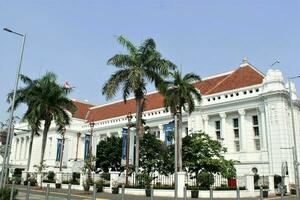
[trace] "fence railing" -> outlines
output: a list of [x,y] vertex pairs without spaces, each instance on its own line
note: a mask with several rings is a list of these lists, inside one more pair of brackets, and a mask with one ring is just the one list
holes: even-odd
[[[175,186],[175,181],[174,174],[166,175],[158,174],[154,173],[156,174],[150,174],[150,176],[152,180],[151,185],[155,188],[166,188],[164,189],[170,188],[174,188]],[[228,187],[228,180],[220,175],[215,173],[214,178],[214,183],[212,186],[213,188],[222,187]],[[128,178],[128,183],[127,187],[144,187],[143,183],[140,182],[139,183],[135,173],[132,173]],[[186,184],[189,186],[197,186],[196,177],[190,174],[186,174]],[[242,187],[246,186],[246,181],[245,177],[238,177],[238,178],[237,182],[239,182],[239,186]],[[123,184],[125,183],[125,174],[121,173],[119,177],[119,182]]]

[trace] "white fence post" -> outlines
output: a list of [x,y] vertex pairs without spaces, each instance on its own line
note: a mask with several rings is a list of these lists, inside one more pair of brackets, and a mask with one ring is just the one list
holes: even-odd
[[179,172],[177,173],[178,175],[178,196],[179,198],[183,198],[184,196],[184,192],[185,182],[186,172]]
[[80,186],[83,186],[86,179],[86,175],[82,173],[80,175]]
[[254,176],[252,175],[246,175],[246,187],[248,191],[253,192],[254,192]]
[[56,175],[56,183],[60,183],[61,185],[62,181],[62,173],[61,172],[57,172]]
[[118,182],[119,178],[119,173],[121,172],[113,171],[108,172],[110,173],[110,188],[112,188],[114,183],[114,182]]
[[22,185],[26,179],[27,181],[27,174],[28,172],[24,170],[23,172],[22,170]]
[[269,194],[273,195],[274,193],[275,195],[275,190],[274,179],[274,175],[270,175],[268,176],[269,184]]
[[37,185],[41,187],[42,187],[42,177],[43,173],[39,172],[38,174],[37,172],[37,180],[36,178],[37,182]]

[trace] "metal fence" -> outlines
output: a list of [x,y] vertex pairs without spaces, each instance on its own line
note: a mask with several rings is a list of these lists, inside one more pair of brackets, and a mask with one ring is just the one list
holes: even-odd
[[[150,178],[152,179],[151,185],[155,188],[160,189],[158,188],[165,189],[173,189],[175,186],[175,181],[174,174],[166,175],[168,176],[164,175],[155,173],[154,174],[150,174]],[[214,182],[212,186],[213,188],[224,187],[228,187],[228,180],[220,175],[218,174],[214,174]],[[139,182],[137,178],[135,173],[132,173],[128,178],[128,183],[127,187],[143,188],[144,186],[142,182]],[[195,176],[187,173],[186,178],[186,185],[193,187],[193,186],[197,186],[197,184]],[[238,182],[240,187],[242,187],[246,186],[246,181],[245,177],[238,177],[236,182]],[[121,184],[125,184],[125,174],[121,173],[119,177],[119,181]]]

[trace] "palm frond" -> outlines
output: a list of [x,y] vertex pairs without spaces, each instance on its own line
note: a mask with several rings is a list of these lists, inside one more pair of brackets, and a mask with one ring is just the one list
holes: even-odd
[[124,68],[132,66],[136,65],[135,64],[134,59],[133,61],[130,55],[122,54],[117,54],[115,55],[107,61],[108,66],[109,65],[112,65],[118,68]]
[[118,37],[117,40],[119,43],[125,47],[126,47],[126,48],[131,54],[135,54],[137,50],[136,48],[128,39],[121,35],[121,36]]
[[113,74],[109,79],[104,85],[102,89],[102,95],[105,95],[106,97],[106,99],[110,99],[114,96],[115,96],[117,92],[119,89],[120,85],[124,84],[124,81],[129,77],[130,73],[131,72],[127,69],[122,69]]

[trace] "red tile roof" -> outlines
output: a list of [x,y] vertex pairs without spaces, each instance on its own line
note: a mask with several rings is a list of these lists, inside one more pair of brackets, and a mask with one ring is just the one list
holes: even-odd
[[[239,68],[232,72],[225,75],[221,75],[213,78],[211,78],[195,83],[195,87],[200,90],[202,95],[207,95],[226,91],[240,88],[258,84],[262,83],[263,79],[263,75],[256,70],[250,66],[245,66]],[[135,114],[135,99],[127,100],[126,104],[122,101],[117,102],[97,107],[91,108],[88,114],[87,121],[98,121],[102,120],[126,115],[130,112]],[[146,99],[144,111],[146,111],[161,108],[163,107],[163,97],[160,93],[157,92],[146,95]]]
[[[125,103],[122,101],[110,104],[97,107],[90,109],[90,111],[88,116],[88,120],[90,121],[95,120],[93,121],[98,121],[102,120],[116,117],[126,115],[130,112],[135,114],[135,99],[130,99]],[[151,94],[146,95],[144,111],[146,111],[161,108],[163,105],[163,97],[160,93],[156,92]]]
[[90,108],[93,107],[94,107],[94,105],[87,103],[75,100],[72,100],[74,105],[75,105],[77,109],[76,111],[73,115],[74,118],[85,119],[86,119],[88,113]]
[[221,92],[249,86],[259,84],[261,84],[263,80],[263,75],[259,73],[251,67],[249,66],[244,66],[246,67],[241,67],[236,70],[214,86],[210,90],[205,93],[205,95],[217,93]]

